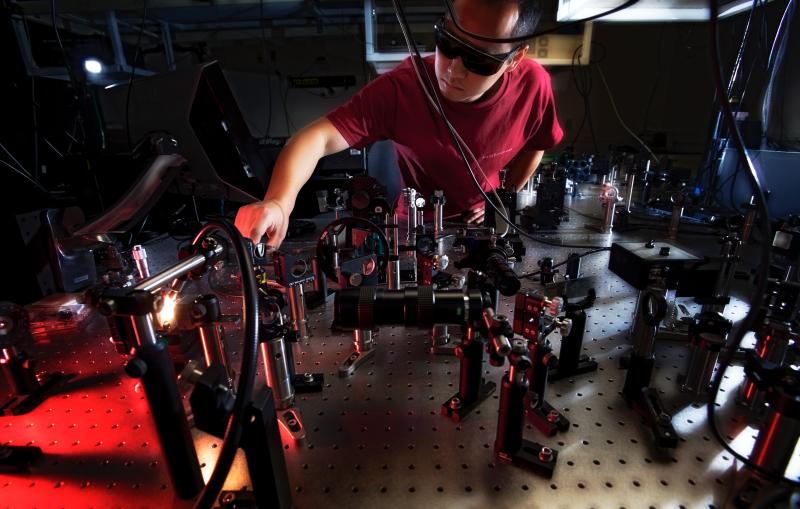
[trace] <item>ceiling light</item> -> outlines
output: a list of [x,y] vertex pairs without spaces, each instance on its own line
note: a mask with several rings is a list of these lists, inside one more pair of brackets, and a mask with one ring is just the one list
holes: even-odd
[[[630,7],[599,19],[598,21],[619,22],[687,21],[706,21],[709,14],[707,0],[641,0]],[[623,2],[619,0],[558,0],[557,21],[562,22],[582,19],[608,11],[620,6]],[[720,2],[719,17],[727,17],[750,9],[753,5],[753,0],[732,0]]]
[[97,59],[93,58],[89,58],[84,60],[83,64],[85,69],[87,73],[94,74],[98,74],[102,73],[103,69],[103,64]]

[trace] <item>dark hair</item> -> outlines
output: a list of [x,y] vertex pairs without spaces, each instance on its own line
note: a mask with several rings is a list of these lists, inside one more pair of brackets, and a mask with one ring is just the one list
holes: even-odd
[[536,29],[542,14],[541,2],[538,0],[505,0],[517,4],[519,16],[511,37],[515,37],[527,34],[532,34]]
[[[534,33],[542,16],[542,8],[540,0],[480,0],[487,5],[492,6],[516,5],[518,12],[518,19],[509,37],[516,37]],[[454,0],[444,0],[452,7]]]

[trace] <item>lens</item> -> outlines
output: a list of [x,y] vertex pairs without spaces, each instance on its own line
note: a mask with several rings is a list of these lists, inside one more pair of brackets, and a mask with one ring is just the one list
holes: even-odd
[[455,43],[442,33],[441,29],[437,26],[434,31],[436,48],[448,59],[455,59],[459,54],[459,50],[456,46]]
[[467,70],[475,74],[483,76],[490,76],[498,72],[504,62],[493,59],[488,56],[475,51],[471,48],[461,43],[445,33],[439,25],[435,25],[434,30],[435,43],[442,55],[451,60],[461,56],[462,63]]
[[490,76],[498,72],[503,63],[495,61],[482,56],[476,55],[462,54],[462,62],[465,68],[472,73],[483,76]]
[[464,324],[480,318],[488,302],[478,290],[467,293],[460,291],[434,291],[432,285],[398,290],[379,289],[375,287],[347,288],[337,291],[334,306],[334,322],[339,327],[357,329],[371,329],[377,326],[398,325],[428,327],[438,324]]

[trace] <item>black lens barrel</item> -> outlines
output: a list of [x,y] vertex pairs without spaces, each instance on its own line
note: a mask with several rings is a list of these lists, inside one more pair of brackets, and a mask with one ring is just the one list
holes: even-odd
[[481,318],[484,307],[488,305],[480,291],[475,290],[465,293],[459,290],[434,290],[432,286],[422,286],[397,290],[391,290],[370,286],[365,287],[342,289],[337,292],[334,305],[334,322],[338,327],[347,328],[371,329],[378,326],[397,325],[427,327],[437,324],[464,324]]

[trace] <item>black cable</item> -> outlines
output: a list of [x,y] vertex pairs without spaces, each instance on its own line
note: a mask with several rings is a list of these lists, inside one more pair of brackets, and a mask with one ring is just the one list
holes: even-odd
[[777,486],[770,491],[758,497],[749,508],[752,509],[774,509],[777,507],[791,507],[788,505],[778,505],[779,502],[790,502],[793,491],[791,488],[783,486]]
[[413,41],[408,23],[400,0],[392,0],[393,5],[405,40],[411,55],[412,60],[416,59],[415,66],[421,66],[420,78],[424,78],[426,83],[421,83],[426,92],[434,101],[434,105],[452,139],[454,145],[457,149],[474,184],[484,199],[494,210],[496,215],[503,219],[509,227],[517,231],[521,236],[540,243],[556,247],[565,247],[579,249],[595,249],[603,246],[589,245],[563,244],[544,240],[529,234],[520,228],[510,220],[490,198],[479,183],[455,129],[447,118],[436,89],[430,76],[417,46]]
[[[786,482],[795,486],[800,486],[800,482],[794,481],[755,464],[747,457],[739,453],[725,440],[717,426],[715,409],[717,396],[724,376],[732,361],[734,354],[739,347],[745,334],[754,328],[756,318],[764,304],[766,296],[769,269],[771,262],[771,242],[760,242],[761,258],[755,294],[750,303],[750,309],[737,330],[727,341],[718,369],[713,379],[709,398],[706,406],[708,423],[715,438],[725,449],[746,466],[771,479]],[[718,6],[716,0],[709,0],[709,21],[710,55],[712,62],[712,73],[724,119],[737,149],[741,165],[745,168],[756,197],[756,205],[759,210],[759,225],[767,240],[771,238],[771,232],[769,214],[762,186],[757,172],[750,158],[734,117],[729,100],[726,96],[723,82],[717,37],[718,21]]]
[[[720,186],[716,183],[718,167],[717,162],[724,147],[720,142],[720,135],[722,131],[722,117],[721,113],[717,107],[715,114],[714,123],[711,129],[709,147],[707,151],[702,169],[698,172],[695,182],[695,188],[701,184],[703,174],[707,174],[708,186],[710,192],[706,195],[711,199],[715,198]],[[753,5],[749,12],[731,71],[730,79],[726,88],[725,96],[729,101],[732,96],[740,66],[752,32],[751,27],[755,14],[755,9],[758,4],[759,0],[753,0]],[[719,95],[715,93],[715,100],[719,101]]]
[[141,41],[147,14],[147,0],[143,0],[142,15],[139,32],[137,38],[136,47],[131,65],[131,71],[129,79],[128,88],[126,92],[125,109],[125,129],[129,153],[133,151],[133,145],[130,132],[130,123],[129,118],[131,94],[133,89],[136,66],[136,61],[139,56],[141,49]]
[[[658,222],[671,216],[666,216],[666,211],[654,207],[652,210],[662,212],[665,214],[663,215],[631,212],[631,217],[644,221]],[[681,224],[713,228],[714,226],[710,224],[702,222],[699,220],[693,220],[689,217],[683,215],[681,218]]]
[[[589,255],[610,250],[610,247],[603,247],[592,250],[578,254],[555,264],[551,267],[552,269],[557,268],[566,264],[575,259],[579,259]],[[538,270],[533,272],[523,274],[519,276],[518,275],[519,279],[523,279],[532,277],[540,274],[542,270]]]
[[[65,68],[71,84],[73,88],[73,97],[77,111],[76,114],[76,121],[81,129],[82,137],[81,145],[86,149],[86,133],[82,113],[82,100],[79,95],[85,95],[75,75],[65,47],[61,38],[57,20],[56,1],[51,0],[51,20],[56,38],[63,57]],[[101,148],[104,152],[106,148],[106,135],[101,113],[94,93],[90,92],[93,110],[96,119],[100,137]],[[101,210],[105,210],[101,190],[98,183],[96,173],[92,172],[95,186],[99,199]],[[38,175],[38,149],[36,149],[35,163],[37,166],[34,170]],[[38,145],[38,128],[34,124],[35,136],[35,141]],[[28,29],[27,22],[25,22],[26,32]],[[35,108],[34,106],[34,120],[35,118]]]
[[776,30],[776,34],[768,57],[767,66],[769,77],[761,104],[762,138],[762,142],[769,143],[768,134],[772,105],[772,98],[775,80],[780,69],[785,55],[791,25],[794,14],[793,10],[795,6],[794,0],[788,0],[779,24]]
[[587,114],[587,123],[588,123],[595,153],[599,153],[600,151],[597,142],[592,118],[591,109],[589,106],[589,99],[588,97],[584,99],[585,103],[585,106]]
[[32,184],[46,194],[49,195],[49,191],[45,188],[38,182],[31,177],[25,172],[21,170],[15,166],[0,158],[0,164],[1,164],[10,169]]
[[[631,216],[643,221],[648,221],[652,224],[642,223],[629,223],[625,229],[620,233],[628,233],[632,231],[638,231],[642,230],[649,231],[661,231],[665,234],[667,233],[663,226],[663,218],[653,218],[642,216],[636,216],[631,213]],[[719,231],[701,231],[694,229],[686,229],[686,226],[698,226],[708,228],[714,228],[710,225],[706,226],[701,224],[693,223],[688,223],[681,220],[681,233],[699,236],[705,235],[710,236],[716,236],[720,234]],[[569,210],[581,216],[594,221],[600,221],[603,219],[579,211],[571,207],[568,207]],[[663,228],[657,228],[657,224],[661,224]]]
[[658,88],[660,84],[662,64],[662,54],[663,42],[666,24],[662,24],[657,44],[656,55],[656,74],[653,80],[653,84],[645,107],[644,116],[642,127],[642,133],[646,133],[652,105]]
[[[78,96],[81,91],[78,80],[75,75],[70,62],[57,25],[57,17],[55,0],[51,0],[51,20],[58,45],[61,51],[67,73],[74,92],[73,98],[76,104],[78,110],[77,117],[79,120],[83,137],[83,143],[86,144],[86,137],[81,114],[81,102]],[[102,116],[99,105],[97,101],[96,94],[90,91],[89,94],[91,98],[93,111],[96,119],[100,137],[101,148],[104,152],[106,148],[106,134]],[[34,106],[33,111],[34,127],[34,143],[35,147],[34,158],[34,173],[38,175],[38,129],[36,121],[36,112],[38,105],[35,100],[33,76],[31,76],[31,88],[32,96],[31,101]],[[27,36],[30,40],[30,33],[27,20],[24,16],[23,21]]]
[[557,32],[569,27],[575,26],[604,17],[623,10],[636,4],[640,0],[629,0],[617,7],[607,11],[585,18],[568,22],[553,28],[507,38],[492,37],[476,34],[466,29],[459,24],[456,14],[452,6],[451,0],[445,0],[448,11],[456,27],[465,34],[478,40],[487,42],[504,43],[522,43],[539,36]]
[[[702,236],[719,237],[721,232],[713,231],[703,231],[689,230],[681,229],[681,234],[689,236]],[[639,225],[633,224],[631,229],[626,229],[624,233],[627,233],[635,231],[653,231],[660,232],[666,234],[667,232],[662,228],[657,228],[653,226],[645,225]]]
[[573,148],[585,125],[588,123],[593,144],[596,153],[599,153],[595,132],[591,115],[590,95],[593,88],[593,82],[591,72],[591,65],[595,63],[591,59],[587,63],[586,68],[576,65],[579,52],[582,52],[583,46],[581,43],[573,52],[570,70],[573,83],[578,93],[583,100],[584,114],[581,124],[572,141]]
[[56,0],[51,0],[51,20],[58,45],[61,51],[68,77],[73,87],[73,93],[74,91],[76,102],[79,91],[78,81],[75,76],[66,50],[60,35],[58,27],[56,5]]
[[247,406],[251,403],[258,358],[259,318],[258,287],[249,250],[244,239],[236,228],[227,221],[208,222],[196,236],[193,244],[197,244],[209,231],[216,230],[224,232],[229,239],[235,251],[242,277],[244,336],[242,358],[236,396],[219,455],[212,474],[195,504],[194,509],[211,509],[226,480],[241,440]]
[[787,67],[784,66],[782,75],[781,94],[780,117],[779,142],[779,149],[783,150],[787,150],[789,149],[785,143],[785,123],[786,101],[787,94],[786,91],[786,86],[788,74]]
[[[80,129],[82,135],[81,142],[74,141],[82,146],[86,144],[86,134],[81,111],[81,101],[79,95],[81,91],[78,80],[75,76],[74,71],[70,63],[68,54],[62,41],[58,27],[56,8],[56,4],[55,0],[51,0],[51,19],[55,35],[64,60],[65,67],[68,77],[73,89],[73,99],[76,109],[75,123]],[[75,129],[73,126],[73,136]]]
[[577,140],[582,132],[587,120],[587,113],[586,104],[584,101],[584,114],[581,123],[579,127],[576,131],[572,141],[567,149],[574,151],[575,144]]
[[737,166],[732,173],[732,175],[728,178],[732,177],[732,181],[730,185],[729,192],[729,199],[733,208],[736,212],[742,214],[738,206],[735,202],[735,191],[737,179],[740,172],[739,170],[740,166]]
[[[764,54],[762,50],[753,60],[741,91],[739,95],[739,104],[745,104],[744,103],[751,78],[755,69],[760,61],[765,60],[760,57]],[[755,0],[761,9],[761,17],[760,32],[758,41],[760,48],[762,39],[766,36],[767,28],[767,22],[766,24],[767,16],[765,7],[766,5],[766,0]],[[764,70],[766,70],[766,65],[764,65]]]

